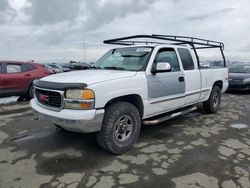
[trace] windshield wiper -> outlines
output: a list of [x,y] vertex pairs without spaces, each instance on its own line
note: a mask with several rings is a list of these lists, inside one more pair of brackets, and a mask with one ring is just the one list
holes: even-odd
[[120,67],[111,66],[109,67],[102,67],[105,69],[118,70],[127,70],[127,69]]
[[146,53],[142,54],[138,54],[132,55],[129,54],[121,55],[123,57],[133,57],[140,58],[145,56],[146,55],[148,54]]

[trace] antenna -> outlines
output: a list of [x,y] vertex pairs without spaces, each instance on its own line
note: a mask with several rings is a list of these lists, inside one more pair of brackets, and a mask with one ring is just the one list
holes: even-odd
[[85,64],[87,62],[86,59],[86,53],[85,40],[84,31],[83,34],[83,50],[84,60]]
[[[83,31],[82,37],[83,41],[83,54],[84,62],[86,63],[87,62],[86,53],[86,48],[85,39],[84,24],[83,25],[83,29],[82,27]],[[87,1],[83,0],[83,17],[85,17],[86,7],[86,2]]]

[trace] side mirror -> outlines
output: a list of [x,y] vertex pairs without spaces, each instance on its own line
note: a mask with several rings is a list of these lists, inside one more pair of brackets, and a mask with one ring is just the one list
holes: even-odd
[[160,62],[158,63],[157,63],[154,71],[152,71],[153,74],[163,72],[170,72],[171,71],[171,67],[170,63],[166,62]]

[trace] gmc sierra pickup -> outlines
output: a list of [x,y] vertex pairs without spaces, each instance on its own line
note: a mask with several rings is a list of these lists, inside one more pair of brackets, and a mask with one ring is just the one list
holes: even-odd
[[[205,110],[210,113],[215,113],[219,110],[221,101],[221,94],[226,91],[228,84],[228,70],[223,52],[224,47],[223,43],[208,40],[179,36],[157,35],[137,35],[114,39],[104,41],[104,43],[122,45],[126,47],[111,49],[95,63],[96,64],[87,70],[58,74],[45,77],[39,80],[34,80],[34,94],[35,98],[31,100],[30,104],[36,116],[66,130],[70,131],[86,133],[93,132],[97,132],[97,141],[102,148],[114,154],[122,154],[131,148],[138,138],[140,132],[141,124],[152,125],[191,111],[195,110],[195,104],[203,102]],[[218,48],[223,58],[223,67],[219,68],[207,69],[201,68],[199,64],[199,57],[196,51],[207,48]]]

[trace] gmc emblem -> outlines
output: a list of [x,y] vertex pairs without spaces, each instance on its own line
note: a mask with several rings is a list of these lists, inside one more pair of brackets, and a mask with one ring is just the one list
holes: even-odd
[[40,94],[39,95],[39,100],[42,101],[49,101],[49,96],[48,95]]

